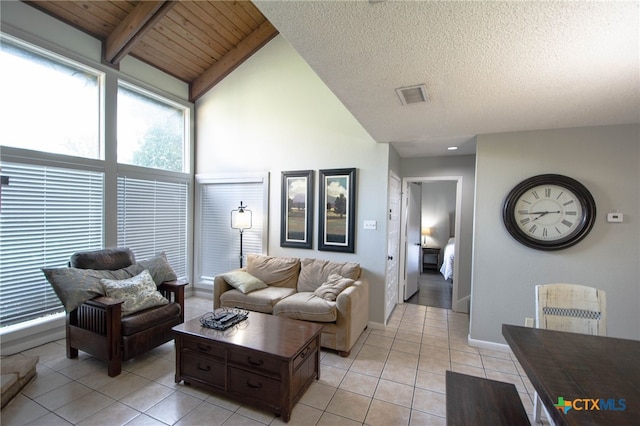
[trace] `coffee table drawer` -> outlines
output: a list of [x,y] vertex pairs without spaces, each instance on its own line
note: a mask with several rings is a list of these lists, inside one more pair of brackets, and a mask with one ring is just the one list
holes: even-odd
[[224,361],[225,351],[225,347],[210,340],[194,337],[191,336],[183,339],[183,348],[188,350],[193,351],[205,356],[218,358]]
[[275,358],[262,354],[258,352],[241,350],[235,350],[229,352],[229,362],[242,367],[248,368],[252,370],[258,370],[279,376],[282,362]]
[[210,358],[201,357],[188,353],[184,353],[181,361],[182,363],[182,371],[185,376],[188,376],[211,385],[224,388],[225,382],[225,365]]
[[229,367],[229,390],[233,392],[238,393],[274,406],[279,406],[280,385],[279,381],[255,374],[237,368]]
[[314,356],[316,352],[317,348],[317,340],[313,340],[300,352],[293,362],[293,367],[294,371],[298,369],[298,367],[310,357]]

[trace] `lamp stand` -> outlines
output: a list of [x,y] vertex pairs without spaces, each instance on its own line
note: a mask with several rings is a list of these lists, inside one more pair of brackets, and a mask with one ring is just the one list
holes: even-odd
[[244,267],[243,266],[243,231],[244,230],[240,229],[240,268]]

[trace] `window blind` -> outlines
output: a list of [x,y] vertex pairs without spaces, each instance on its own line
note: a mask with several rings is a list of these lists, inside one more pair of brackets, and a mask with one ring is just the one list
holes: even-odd
[[9,185],[3,186],[0,195],[0,326],[2,327],[64,311],[62,305],[41,271],[42,267],[66,267],[71,254],[77,251],[103,248],[103,199],[104,177],[102,172],[5,162],[1,162],[2,175],[10,177]]
[[200,251],[199,255],[200,279],[211,280],[217,275],[239,267],[240,240],[239,230],[231,228],[231,210],[237,209],[241,200],[252,212],[252,228],[244,230],[243,237],[243,252],[244,256],[243,265],[246,266],[246,253],[263,253],[263,230],[264,204],[264,182],[230,182],[210,183],[201,183],[199,192],[200,200],[199,222],[200,226]]
[[139,179],[123,176],[118,176],[118,247],[129,247],[135,254],[137,260],[145,260],[162,251],[166,253],[168,260],[178,277],[184,278],[188,276],[187,239],[188,194],[189,186],[187,182],[172,182],[155,179],[151,180]]

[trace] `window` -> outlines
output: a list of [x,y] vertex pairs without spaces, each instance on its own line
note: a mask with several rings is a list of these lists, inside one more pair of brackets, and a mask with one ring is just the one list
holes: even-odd
[[[231,179],[200,179],[198,183],[198,191],[199,215],[197,222],[199,227],[197,232],[199,245],[198,262],[198,274],[200,282],[212,282],[213,278],[217,275],[239,267],[240,240],[238,229],[231,229],[231,210],[237,209],[241,201],[252,211],[252,227],[243,231],[243,255],[250,253],[264,253],[266,249],[267,227],[266,223],[268,192],[268,177],[264,177]],[[242,265],[246,265],[245,258]]]
[[0,328],[63,311],[62,305],[41,271],[42,267],[66,267],[71,252],[103,248],[103,173],[95,171],[14,163],[2,161],[0,165],[3,176],[9,176],[9,184],[2,187],[0,203]]
[[0,114],[2,121],[0,128],[0,139],[2,145],[59,154],[63,154],[95,159],[103,158],[101,139],[101,88],[102,74],[92,69],[34,48],[3,35],[0,44],[0,63],[2,63],[2,78],[0,78],[0,92],[3,100],[0,104]]
[[[0,128],[0,175],[9,177],[9,185],[2,185],[0,195],[0,326],[3,339],[22,339],[12,336],[22,322],[64,312],[63,307],[40,269],[44,267],[66,267],[73,252],[123,245],[130,247],[139,259],[148,259],[163,250],[179,277],[190,278],[190,226],[188,220],[192,207],[191,145],[192,105],[171,95],[165,95],[141,82],[135,82],[120,72],[69,53],[75,61],[1,33],[0,56],[2,75],[0,82],[2,124]],[[106,123],[116,123],[117,129],[105,128]]]
[[187,109],[183,106],[175,105],[166,100],[145,93],[121,82],[118,91],[118,163],[127,164],[170,171],[183,172],[188,171],[186,166],[185,143],[188,138],[186,127]]
[[138,259],[147,259],[162,251],[166,253],[168,261],[172,266],[178,277],[187,277],[188,273],[187,240],[187,206],[189,186],[187,182],[171,182],[156,180],[136,179],[120,176],[118,180],[118,246],[131,248]]

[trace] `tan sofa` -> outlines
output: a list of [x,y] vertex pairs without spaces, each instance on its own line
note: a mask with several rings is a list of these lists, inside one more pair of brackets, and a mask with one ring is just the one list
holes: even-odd
[[[217,276],[214,281],[213,296],[214,309],[222,307],[239,307],[244,309],[313,322],[324,325],[320,341],[323,347],[338,351],[341,356],[348,356],[354,344],[368,324],[369,316],[369,282],[361,276],[361,269],[358,263],[342,263],[323,260],[265,256],[254,254],[248,254],[246,268]],[[263,282],[267,286],[246,293],[231,286],[227,281],[235,282],[239,271],[244,271]],[[334,301],[330,300],[332,292],[336,296]],[[346,285],[345,290],[339,290]]]

